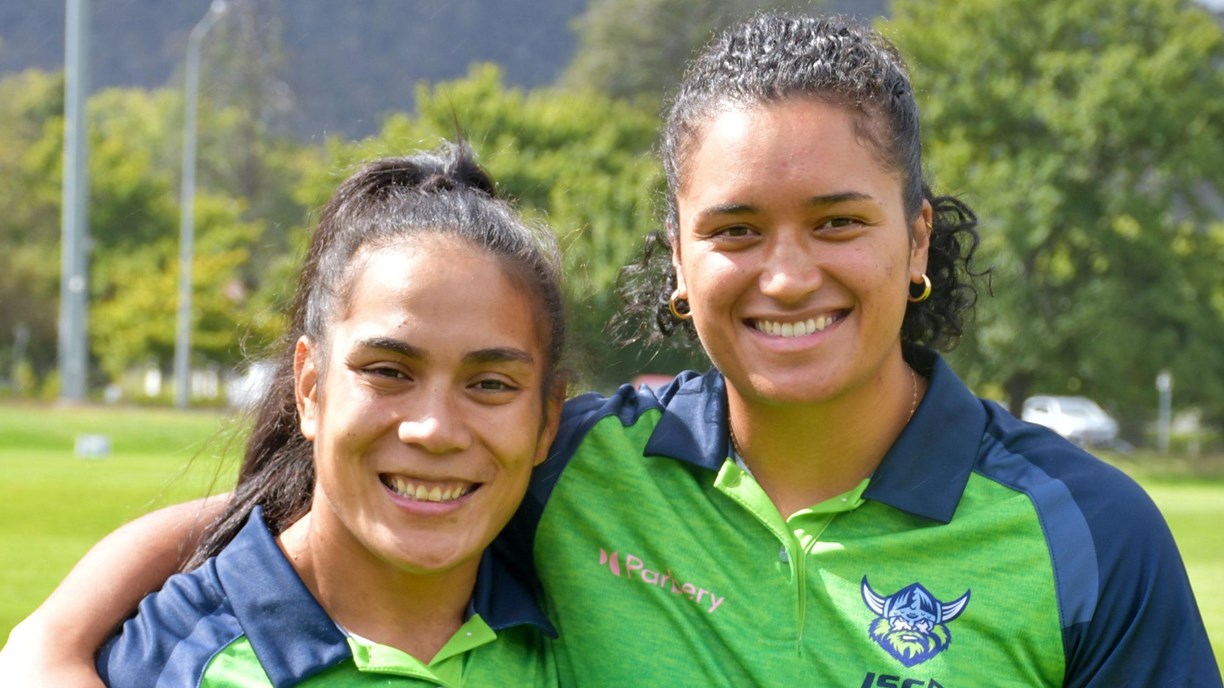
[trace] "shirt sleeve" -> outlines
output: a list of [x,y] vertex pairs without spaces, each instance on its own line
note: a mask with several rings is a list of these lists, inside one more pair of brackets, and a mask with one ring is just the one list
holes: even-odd
[[1088,522],[1097,556],[1099,585],[1095,610],[1087,620],[1064,628],[1066,666],[1065,687],[1166,686],[1220,688],[1221,676],[1182,559],[1165,521],[1146,493],[1128,478],[1097,475],[1093,485],[1077,485],[1074,479],[1068,481]]
[[127,621],[99,652],[96,664],[101,681],[113,688],[151,688],[165,686],[198,686],[207,663],[214,653],[243,634],[217,583],[211,560],[195,572],[171,577],[161,591],[149,595],[141,603],[135,616]]

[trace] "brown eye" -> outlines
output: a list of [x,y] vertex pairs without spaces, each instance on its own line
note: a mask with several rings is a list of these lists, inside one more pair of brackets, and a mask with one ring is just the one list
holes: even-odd
[[829,220],[824,224],[827,226],[833,228],[843,228],[861,224],[857,219],[848,217],[837,217]]
[[717,232],[716,235],[732,238],[740,238],[750,236],[754,233],[751,227],[744,225],[734,225],[722,229]]
[[402,370],[396,367],[390,366],[371,366],[363,369],[363,372],[370,375],[378,378],[393,379],[409,379],[409,376]]
[[502,391],[509,391],[515,388],[503,381],[494,379],[488,379],[476,382],[473,387],[482,391],[491,391],[495,392]]
[[491,406],[498,406],[507,404],[520,397],[519,393],[524,389],[513,381],[500,377],[486,377],[475,380],[468,385],[468,389],[472,396],[472,399],[478,403]]
[[842,238],[849,239],[859,235],[859,230],[863,229],[866,223],[861,218],[842,216],[827,219],[817,226],[814,231],[820,235],[830,239]]

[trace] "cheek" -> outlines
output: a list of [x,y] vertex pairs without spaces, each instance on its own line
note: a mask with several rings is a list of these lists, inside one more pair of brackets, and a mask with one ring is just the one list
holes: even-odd
[[693,251],[689,260],[683,261],[690,302],[711,303],[715,304],[723,302],[731,298],[744,287],[747,273],[736,262],[724,255],[711,252],[703,254]]
[[495,482],[486,486],[486,489],[496,490],[490,502],[486,517],[494,532],[500,531],[510,519],[518,508],[526,494],[533,466],[532,456],[523,455],[512,460],[501,461],[500,474]]
[[316,454],[323,452],[329,457],[326,461],[316,460],[317,465],[326,465],[329,472],[344,471],[355,463],[355,457],[363,453],[378,439],[394,431],[395,427],[393,416],[385,411],[362,404],[356,398],[343,403],[333,397],[330,412],[319,419],[317,436],[315,440]]
[[523,426],[532,428],[533,432],[528,440],[512,448],[507,446],[506,451],[514,453],[502,455],[514,457],[501,461],[501,470],[504,476],[512,483],[525,485],[530,479],[531,474],[537,464],[537,457],[542,453],[547,456],[548,443],[544,439],[538,438],[535,431],[539,426],[538,418],[535,425]]
[[497,472],[503,479],[528,481],[539,451],[546,452],[548,447],[548,433],[543,430],[546,414],[538,397],[528,395],[514,401],[508,406],[481,409],[477,408],[474,415],[469,418],[470,427],[477,429],[478,442],[485,448],[487,460],[494,464]]
[[689,280],[689,301],[692,313],[692,325],[703,350],[714,359],[721,359],[720,352],[726,349],[734,339],[730,334],[734,326],[733,320],[739,303],[753,298],[757,287],[750,271],[721,255],[713,254],[694,261],[693,277]]
[[853,264],[857,266],[846,273],[851,280],[850,274],[859,274],[859,289],[873,296],[874,308],[881,310],[889,310],[904,309],[905,304],[906,286],[909,281],[908,254],[873,252],[864,251],[856,257]]

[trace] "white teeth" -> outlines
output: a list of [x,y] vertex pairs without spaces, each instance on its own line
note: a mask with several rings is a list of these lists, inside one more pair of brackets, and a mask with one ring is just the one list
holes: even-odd
[[830,316],[823,316],[793,323],[784,323],[760,320],[754,321],[754,328],[764,333],[785,338],[790,338],[806,336],[825,329],[834,322],[834,318]]
[[475,487],[470,484],[458,484],[443,486],[435,485],[429,486],[413,482],[398,476],[387,476],[385,483],[401,496],[418,501],[433,502],[446,502],[455,500],[471,492]]

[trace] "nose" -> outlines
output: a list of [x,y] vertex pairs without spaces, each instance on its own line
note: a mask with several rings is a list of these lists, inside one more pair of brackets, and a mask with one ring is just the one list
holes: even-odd
[[760,274],[760,289],[763,294],[782,303],[798,303],[818,289],[823,281],[823,274],[811,243],[804,240],[803,231],[780,231],[773,233]]
[[464,450],[471,445],[472,436],[465,420],[461,406],[446,393],[440,390],[424,390],[410,401],[411,407],[406,410],[398,425],[398,438],[403,443],[416,446],[431,454],[445,454]]

